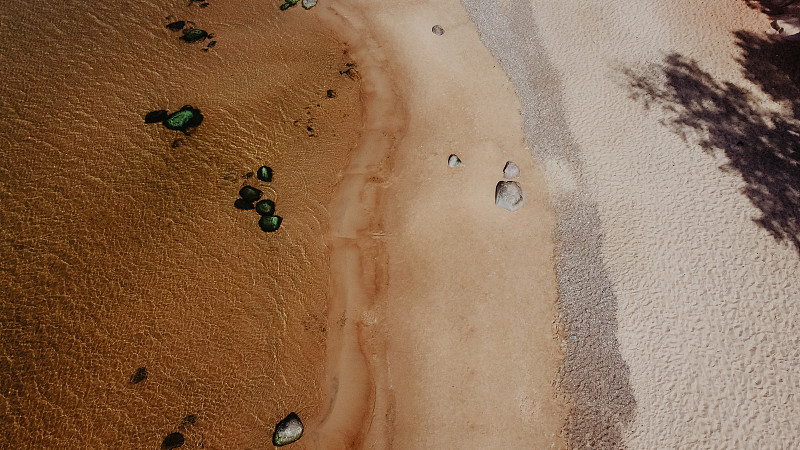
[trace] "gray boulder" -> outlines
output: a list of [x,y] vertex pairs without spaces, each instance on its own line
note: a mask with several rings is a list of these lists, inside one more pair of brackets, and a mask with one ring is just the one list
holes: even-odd
[[496,188],[495,197],[496,205],[510,211],[515,211],[519,209],[523,206],[525,200],[525,196],[519,183],[515,181],[501,181],[497,183]]
[[507,161],[503,169],[504,177],[508,179],[517,178],[520,174],[520,169],[515,163],[511,161]]
[[448,166],[452,168],[456,167],[460,167],[464,165],[457,155],[453,154],[451,154],[448,159]]
[[296,413],[292,412],[276,425],[272,440],[274,446],[282,446],[290,444],[300,439],[303,434],[303,425],[300,419]]

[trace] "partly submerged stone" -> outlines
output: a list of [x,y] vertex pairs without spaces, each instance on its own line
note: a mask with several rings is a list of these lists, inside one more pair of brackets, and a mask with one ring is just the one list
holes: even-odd
[[257,178],[262,181],[267,182],[271,182],[272,180],[273,173],[272,169],[268,166],[261,166],[257,171]]
[[182,20],[178,20],[170,23],[166,25],[166,29],[167,28],[172,31],[179,31],[183,29],[186,25],[186,22]]
[[503,169],[504,177],[508,179],[515,178],[520,175],[520,169],[515,163],[511,161],[507,161]]
[[448,158],[448,166],[452,168],[456,167],[460,167],[464,165],[458,156],[454,154],[451,154]]
[[262,191],[252,186],[247,185],[240,188],[239,194],[242,199],[246,201],[253,202],[259,200],[262,194]]
[[203,115],[201,114],[199,109],[196,109],[189,105],[186,105],[178,111],[168,115],[164,122],[165,127],[169,129],[181,131],[185,133],[187,129],[199,126],[203,119]]
[[444,34],[444,28],[439,25],[435,25],[432,27],[432,31],[435,35],[440,36]]
[[172,450],[176,448],[180,447],[184,445],[185,439],[182,433],[178,432],[174,432],[166,436],[162,442],[161,449],[164,450]]
[[523,206],[525,200],[525,196],[519,183],[515,181],[499,181],[496,186],[496,191],[495,195],[496,199],[496,205],[510,211],[515,211],[519,209]]
[[312,8],[313,7],[317,4],[317,0],[302,0],[301,4],[303,8],[307,10]]
[[330,89],[326,91],[327,98],[335,98],[337,95],[335,91],[335,90]]
[[154,123],[163,122],[168,116],[168,112],[165,110],[155,110],[146,114],[145,119],[145,123]]
[[275,204],[272,200],[267,199],[258,201],[255,205],[255,208],[257,213],[263,216],[270,216],[274,214],[275,210]]
[[180,39],[188,43],[192,43],[196,42],[201,41],[209,37],[209,34],[204,30],[196,28],[191,28],[193,29],[184,30],[183,34]]
[[[262,230],[266,232],[273,232],[279,229],[282,222],[282,217],[275,215],[263,215],[259,221],[259,225]],[[300,424],[300,434],[302,434],[302,424]],[[276,427],[275,433],[278,434],[278,427]],[[290,443],[295,441],[287,442],[285,443]],[[284,421],[288,419],[288,416]],[[279,445],[285,445],[284,443]],[[299,417],[297,420],[299,421]]]
[[303,425],[296,413],[292,412],[276,425],[272,440],[274,446],[281,446],[291,444],[301,438],[303,434]]

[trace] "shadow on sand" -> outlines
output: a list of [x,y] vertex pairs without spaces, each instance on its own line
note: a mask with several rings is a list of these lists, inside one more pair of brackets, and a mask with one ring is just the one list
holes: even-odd
[[781,110],[767,109],[751,91],[735,84],[718,80],[701,68],[698,62],[678,54],[670,54],[660,63],[643,72],[626,69],[624,73],[634,99],[641,101],[646,108],[657,107],[668,114],[663,123],[688,142],[698,144],[707,152],[725,155],[729,161],[720,170],[738,173],[746,183],[743,192],[760,211],[762,216],[753,219],[777,240],[789,242],[800,252],[800,118],[800,43],[775,41],[747,32],[736,32],[735,36],[742,53],[739,60],[745,77],[780,105]]

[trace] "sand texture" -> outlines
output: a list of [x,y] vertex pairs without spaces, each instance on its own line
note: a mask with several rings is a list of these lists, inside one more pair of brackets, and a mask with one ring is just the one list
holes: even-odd
[[488,45],[509,74],[522,101],[526,132],[535,157],[543,163],[558,216],[559,258],[559,310],[565,327],[563,387],[572,400],[566,434],[570,447],[639,448],[796,448],[800,408],[798,367],[800,268],[797,132],[796,50],[765,40],[768,19],[741,2],[531,2],[465,2]]

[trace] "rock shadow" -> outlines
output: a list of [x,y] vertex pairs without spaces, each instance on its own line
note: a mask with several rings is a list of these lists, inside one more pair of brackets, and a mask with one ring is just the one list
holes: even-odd
[[662,123],[688,142],[698,144],[708,153],[725,155],[730,161],[720,168],[724,171],[738,173],[746,183],[743,192],[762,214],[753,220],[769,232],[776,240],[788,242],[800,253],[800,119],[800,90],[797,85],[800,80],[800,47],[795,43],[775,41],[745,32],[736,32],[735,36],[742,51],[740,62],[745,76],[782,106],[782,110],[769,109],[761,105],[759,98],[746,88],[730,82],[718,80],[701,68],[697,61],[676,53],[666,56],[663,61],[642,72],[624,69],[633,99],[641,101],[646,108],[658,108],[667,114]]

